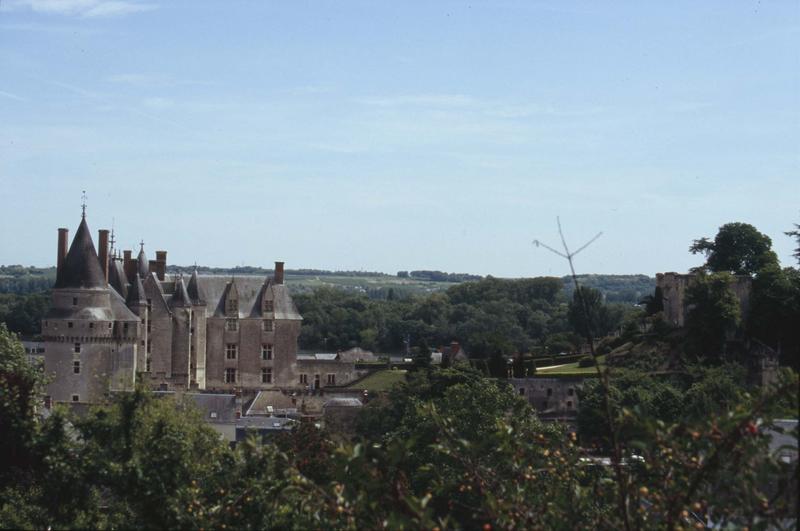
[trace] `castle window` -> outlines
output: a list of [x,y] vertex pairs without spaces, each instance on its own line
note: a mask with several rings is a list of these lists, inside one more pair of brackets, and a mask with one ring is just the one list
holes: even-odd
[[568,391],[568,396],[573,396],[574,392],[574,390],[573,388],[569,388]]
[[94,323],[90,322],[89,324],[89,328],[92,329],[94,328]]
[[73,373],[76,374],[80,374],[81,370],[81,362],[78,360],[74,361],[73,362]]
[[271,384],[272,382],[272,369],[266,367],[261,369],[261,381],[262,383]]
[[226,345],[226,359],[232,360],[237,358],[238,345],[234,343],[229,343],[227,344]]
[[146,350],[148,354],[151,353],[151,343],[149,339],[147,342],[147,348]]
[[109,330],[112,329],[112,322],[108,322],[107,327]]
[[229,331],[238,331],[238,320],[236,319],[227,319],[226,322],[226,330]]
[[238,310],[238,300],[236,299],[229,299],[228,298],[226,307],[228,312],[237,312]]
[[67,323],[68,327],[69,328],[73,328],[74,325],[73,322],[69,322]]
[[228,368],[226,369],[225,370],[225,383],[235,383],[236,381],[236,369],[232,368]]
[[519,388],[519,394],[523,396],[525,395],[525,388],[521,388],[523,387]]
[[74,343],[74,352],[76,353],[80,353],[81,351],[81,344],[79,343]]
[[262,344],[261,352],[262,358],[262,360],[272,360],[273,358],[273,348],[272,344]]
[[573,405],[572,401],[567,401],[567,408],[570,408],[571,409]]
[[548,397],[552,396],[553,393],[552,388],[548,388],[547,391],[547,395]]
[[330,373],[328,374],[327,375],[327,384],[330,385],[335,385],[335,374]]
[[274,310],[274,304],[272,300],[266,300],[264,303],[264,311],[267,312],[273,312]]
[[308,383],[308,375],[303,373],[302,372],[299,376],[299,383],[302,384],[307,385]]
[[146,372],[151,372],[151,358],[149,357],[147,357],[146,362]]
[[77,297],[73,297],[72,300],[72,305],[77,307],[78,301]]
[[79,395],[75,394],[73,394],[71,398],[72,400],[72,402],[79,402],[80,398]]
[[265,331],[273,331],[274,329],[274,321],[272,320],[267,319],[262,321],[262,329]]

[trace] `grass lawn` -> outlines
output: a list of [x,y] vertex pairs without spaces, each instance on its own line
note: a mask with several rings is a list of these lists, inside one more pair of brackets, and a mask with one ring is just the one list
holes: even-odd
[[365,389],[369,391],[385,391],[403,380],[407,371],[405,370],[393,370],[388,369],[378,371],[355,383],[348,386],[348,388],[361,389]]
[[[537,369],[536,374],[548,376],[551,375],[596,375],[597,373],[595,366],[587,367],[579,367],[577,362],[568,364],[558,367]],[[598,360],[602,369],[605,363],[605,356],[599,356]]]

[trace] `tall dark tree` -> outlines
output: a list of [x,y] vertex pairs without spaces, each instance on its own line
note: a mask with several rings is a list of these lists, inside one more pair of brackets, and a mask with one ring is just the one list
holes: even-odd
[[738,299],[730,288],[732,279],[729,273],[716,273],[708,275],[701,273],[690,286],[687,290],[687,303],[691,308],[687,316],[687,330],[691,348],[696,355],[709,360],[718,360],[721,354],[726,337],[731,331],[735,331],[740,323],[740,307]]
[[718,232],[713,241],[706,238],[695,240],[689,250],[693,254],[705,254],[706,262],[701,268],[709,272],[728,272],[734,274],[753,275],[760,269],[768,265],[778,263],[777,255],[771,250],[772,240],[766,235],[761,233],[751,224],[735,222],[726,224],[719,228]]
[[786,232],[785,234],[793,237],[796,239],[798,247],[795,250],[793,254],[798,261],[798,264],[800,264],[800,224],[795,224],[795,230]]

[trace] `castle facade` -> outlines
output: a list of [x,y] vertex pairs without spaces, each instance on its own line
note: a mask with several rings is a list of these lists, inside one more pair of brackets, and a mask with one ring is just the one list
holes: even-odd
[[155,260],[147,259],[143,243],[136,259],[128,249],[119,256],[109,245],[109,230],[99,230],[96,250],[84,215],[68,249],[68,229],[58,228],[57,277],[52,294],[52,307],[42,323],[45,370],[51,378],[47,393],[52,402],[98,403],[110,392],[132,390],[139,379],[157,390],[253,391],[298,386],[297,341],[302,320],[284,283],[283,262],[276,262],[274,276],[269,278],[250,277],[234,278],[193,274],[187,278],[182,275],[166,275],[166,251],[157,251]]

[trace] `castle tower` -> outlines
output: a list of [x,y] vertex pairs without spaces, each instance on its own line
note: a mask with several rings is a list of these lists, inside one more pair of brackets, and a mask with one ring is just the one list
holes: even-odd
[[191,301],[192,307],[192,323],[193,331],[191,340],[190,385],[195,385],[200,389],[205,389],[206,385],[206,296],[199,282],[196,268],[193,272],[187,287],[187,292]]
[[110,391],[133,389],[135,380],[136,352],[139,332],[138,317],[129,310],[119,295],[109,288],[84,215],[81,221],[68,252],[63,254],[66,232],[60,228],[59,235],[57,280],[52,293],[51,308],[44,320],[42,329],[45,345],[45,372],[53,378],[46,391],[51,399],[58,402],[98,403]]

